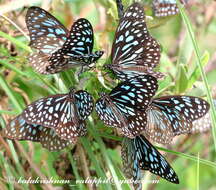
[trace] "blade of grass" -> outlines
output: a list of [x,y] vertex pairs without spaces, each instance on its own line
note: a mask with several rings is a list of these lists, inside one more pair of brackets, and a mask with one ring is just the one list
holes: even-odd
[[12,102],[14,106],[15,108],[16,106],[16,109],[20,112],[22,111],[22,107],[18,100],[16,98],[13,92],[7,83],[4,79],[2,75],[0,75],[0,85],[2,88],[6,93]]
[[7,175],[6,180],[9,187],[9,190],[14,190],[13,183],[12,184],[10,180],[14,177],[12,173],[8,164],[7,160],[5,160],[2,152],[0,152],[0,158],[1,166],[5,166],[4,167]]
[[10,23],[16,28],[18,29],[16,30],[19,30],[27,39],[28,41],[29,39],[29,38],[27,34],[14,22],[9,18],[2,14],[0,14],[0,16],[1,16]]
[[[19,160],[16,150],[15,152],[14,144],[13,146],[12,141],[8,140],[7,141],[7,142],[9,146],[14,160],[18,171],[20,176],[20,177],[25,178],[24,170],[21,165],[19,161]],[[27,184],[25,183],[23,183],[23,186],[25,190],[28,190],[29,189]]]
[[[96,172],[98,176],[99,177],[103,177],[101,178],[106,179],[106,175],[104,171],[103,171],[99,165],[99,164],[92,150],[91,145],[87,139],[83,137],[81,138],[80,139],[80,140],[83,146],[87,152],[89,156],[89,157],[94,165]],[[112,189],[110,184],[101,184],[101,187],[104,189]]]
[[16,65],[11,64],[6,61],[2,60],[0,60],[0,64],[1,64],[7,68],[15,72],[19,75],[23,76],[24,77],[28,77],[30,76],[16,67],[14,66]]
[[96,129],[93,127],[93,123],[92,123],[93,121],[91,117],[89,117],[88,128],[90,132],[95,139],[99,145],[101,151],[108,167],[113,177],[115,185],[116,185],[116,189],[121,190],[121,186],[118,181],[118,177],[111,161],[109,157],[106,152],[106,148]]
[[[70,161],[71,165],[73,169],[73,170],[76,180],[81,180],[82,179],[79,175],[78,170],[76,166],[76,163],[72,156],[70,150],[68,153],[68,157]],[[81,183],[77,183],[79,184],[76,183],[79,188],[80,189],[86,189],[84,185]],[[71,189],[73,189],[72,187]]]
[[[178,156],[191,160],[197,162],[198,158],[197,160],[197,157],[190,155],[180,152],[175,151],[168,149],[156,146],[154,146],[160,150],[170,153],[171,153]],[[216,163],[203,159],[200,159],[199,157],[199,163],[209,166],[216,168]]]
[[51,84],[45,80],[44,79],[41,75],[33,71],[29,71],[30,75],[40,81],[45,85],[46,85],[53,95],[54,94],[59,93],[59,90]]
[[2,31],[0,31],[0,36],[10,41],[17,46],[31,53],[32,52],[31,48],[27,45],[26,45],[22,42],[21,42],[15,38],[7,34]]
[[0,114],[14,115],[18,114],[18,112],[16,111],[12,111],[4,110],[0,110]]
[[199,158],[199,153],[198,151],[197,160],[197,190],[199,190],[199,173],[200,169]]
[[209,86],[207,79],[207,78],[203,69],[202,65],[201,54],[193,31],[192,26],[182,6],[179,1],[180,0],[177,0],[178,6],[183,20],[185,24],[191,40],[192,42],[195,53],[197,60],[197,64],[199,68],[201,73],[202,79],[205,85],[207,95],[207,99],[210,104],[211,108],[211,112],[212,126],[212,132],[214,143],[215,151],[216,153],[216,111],[214,108],[213,98],[212,97]]

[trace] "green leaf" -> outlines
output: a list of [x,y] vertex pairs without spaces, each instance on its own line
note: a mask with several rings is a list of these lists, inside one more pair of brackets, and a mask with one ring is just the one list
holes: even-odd
[[188,81],[187,72],[185,66],[186,65],[180,64],[179,65],[178,69],[179,68],[176,80],[176,90],[177,94],[180,94],[186,90],[188,86]]
[[[191,75],[190,75],[188,84],[188,88],[192,88],[193,84],[201,77],[201,73],[199,68],[197,64],[194,70]],[[201,58],[201,64],[203,68],[207,63],[208,63],[210,55],[209,56],[209,52],[205,51],[202,57]]]

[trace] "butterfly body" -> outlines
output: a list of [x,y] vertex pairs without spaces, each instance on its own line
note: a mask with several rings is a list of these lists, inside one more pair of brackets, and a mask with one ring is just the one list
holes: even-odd
[[83,18],[77,20],[72,26],[70,32],[54,17],[50,14],[44,10],[38,7],[32,7],[28,9],[26,17],[26,23],[29,31],[30,37],[30,46],[37,50],[29,58],[32,65],[36,71],[42,74],[52,74],[60,72],[60,71],[79,66],[83,67],[95,62],[103,55],[103,51],[92,52],[94,42],[93,29],[89,21]]
[[162,78],[163,74],[158,72],[154,72],[153,69],[159,64],[160,58],[160,46],[154,38],[149,34],[145,21],[145,16],[143,8],[139,3],[134,3],[126,10],[123,16],[120,20],[115,34],[114,41],[112,47],[111,57],[112,63],[105,66],[113,71],[117,76],[121,80],[126,80],[140,75],[144,75],[148,74],[153,76],[157,78]]
[[162,78],[165,76],[162,73],[154,71],[147,66],[143,66],[135,65],[129,66],[113,64],[109,64],[105,67],[113,71],[116,76],[123,81],[131,78],[140,76],[141,75],[150,75],[155,77],[156,78]]

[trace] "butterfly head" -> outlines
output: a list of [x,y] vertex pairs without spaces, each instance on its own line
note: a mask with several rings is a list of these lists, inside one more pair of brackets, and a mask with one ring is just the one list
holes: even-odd
[[95,51],[95,52],[91,54],[90,59],[91,57],[90,62],[96,62],[104,53],[104,51]]
[[73,98],[75,93],[76,92],[74,88],[70,88],[69,95],[70,98]]
[[108,95],[104,92],[100,92],[99,95],[101,98],[104,98]]
[[104,53],[104,51],[95,51],[95,55],[100,58]]

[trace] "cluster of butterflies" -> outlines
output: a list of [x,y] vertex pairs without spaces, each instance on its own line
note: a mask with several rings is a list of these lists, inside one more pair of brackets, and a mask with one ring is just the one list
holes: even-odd
[[[201,98],[189,96],[165,96],[157,98],[154,96],[158,88],[158,79],[163,78],[163,74],[159,72],[155,72],[154,68],[159,65],[160,59],[160,47],[156,40],[151,36],[146,27],[144,10],[142,5],[138,3],[133,3],[124,13],[119,22],[112,47],[111,58],[112,63],[104,66],[113,72],[121,82],[108,94],[101,93],[99,98],[96,102],[95,108],[99,117],[106,125],[116,128],[124,137],[122,149],[122,156],[125,174],[128,178],[132,178],[134,181],[142,179],[142,170],[147,170],[173,183],[179,183],[178,176],[166,160],[148,140],[164,144],[170,143],[176,135],[204,131],[210,129],[209,108],[209,104]],[[3,132],[4,136],[10,139],[35,141],[40,142],[42,146],[52,151],[58,151],[71,144],[75,144],[79,137],[86,135],[86,125],[85,121],[93,110],[94,104],[92,96],[87,91],[81,90],[77,91],[73,88],[66,94],[59,94],[40,99],[28,105],[24,111],[9,123]],[[37,72],[44,74],[53,74],[78,65],[83,66],[89,66],[96,61],[103,55],[103,51],[97,51],[92,54],[93,46],[93,30],[89,21],[83,18],[79,19],[74,23],[69,31],[55,18],[44,10],[38,7],[32,7],[27,10],[26,21],[31,40],[30,45],[36,50],[30,57],[30,61]],[[141,182],[134,183],[140,190]],[[168,1],[172,4],[173,1]]]

